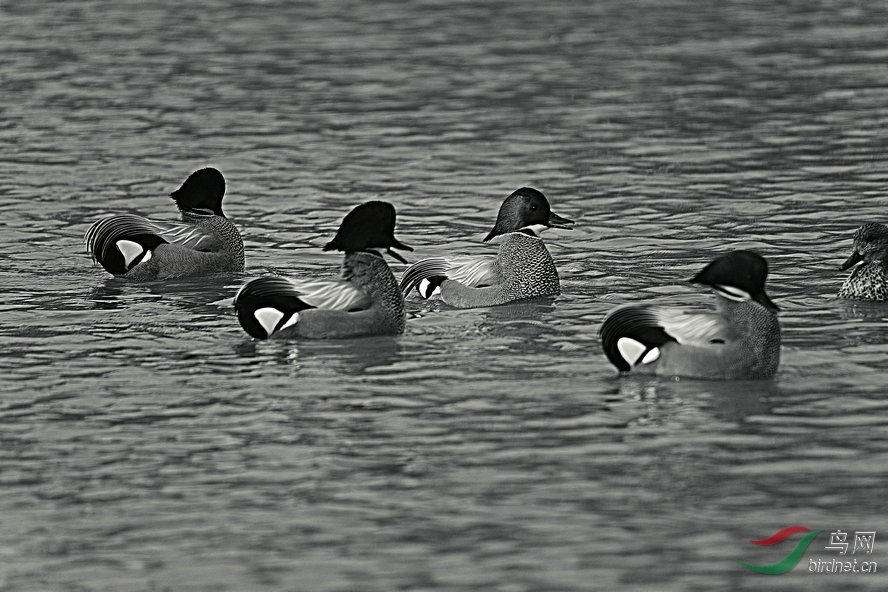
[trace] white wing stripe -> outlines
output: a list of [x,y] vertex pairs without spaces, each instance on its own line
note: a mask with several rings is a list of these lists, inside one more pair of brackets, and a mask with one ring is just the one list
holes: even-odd
[[666,333],[680,344],[709,344],[713,338],[723,338],[726,330],[725,322],[719,315],[708,313],[687,313],[673,309],[658,309],[656,313],[656,320]]

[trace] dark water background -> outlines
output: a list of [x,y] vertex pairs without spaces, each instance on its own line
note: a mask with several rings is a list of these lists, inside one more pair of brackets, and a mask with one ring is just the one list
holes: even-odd
[[[887,221],[888,3],[852,1],[625,1],[203,2],[66,0],[0,3],[0,591],[383,591],[788,590],[885,590],[884,575],[808,574],[808,560],[840,558],[825,548],[829,531],[877,531],[872,559],[888,572],[886,342],[887,306],[835,301],[853,229],[862,221]],[[523,184],[538,187],[577,228],[545,235],[561,272],[564,295],[554,301],[466,311],[414,302],[404,337],[326,342],[250,342],[226,306],[243,277],[131,286],[110,279],[83,254],[82,233],[101,214],[129,211],[167,220],[176,217],[167,195],[195,168],[218,166],[228,178],[226,209],[246,238],[248,277],[274,269],[292,275],[334,274],[339,257],[320,251],[348,208],[379,197],[399,207],[399,237],[417,248],[411,259],[437,254],[490,252],[481,242],[503,197]],[[784,336],[781,371],[773,381],[727,384],[615,377],[595,336],[604,314],[618,304],[639,299],[707,307],[713,298],[683,281],[719,252],[742,247],[760,250],[772,264],[769,293],[780,304]],[[783,576],[756,575],[730,560],[775,563],[794,543],[759,549],[747,543],[793,523],[823,530],[795,570]]]

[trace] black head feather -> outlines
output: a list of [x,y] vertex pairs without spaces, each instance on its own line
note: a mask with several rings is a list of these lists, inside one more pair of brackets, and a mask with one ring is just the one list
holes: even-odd
[[538,190],[526,186],[515,191],[505,199],[499,210],[496,222],[493,228],[484,240],[486,242],[499,235],[517,231],[535,226],[554,227],[568,229],[573,222],[552,212],[547,198]]
[[225,191],[225,180],[221,173],[215,168],[205,168],[194,172],[186,180],[181,187],[170,194],[177,206],[182,211],[201,213],[210,213],[220,216],[224,216],[222,209],[222,201]]
[[357,206],[345,216],[333,240],[323,247],[323,251],[337,250],[348,252],[356,252],[372,249],[384,249],[392,256],[402,262],[406,262],[400,255],[390,250],[394,248],[411,251],[414,249],[397,240],[394,235],[394,230],[396,219],[396,214],[394,206],[388,202],[378,201],[372,201]]
[[739,250],[718,257],[708,264],[689,281],[693,283],[698,283],[715,287],[722,286],[735,287],[749,294],[753,299],[767,308],[775,311],[779,309],[766,293],[764,287],[768,272],[768,264],[764,258],[755,252],[746,250]]

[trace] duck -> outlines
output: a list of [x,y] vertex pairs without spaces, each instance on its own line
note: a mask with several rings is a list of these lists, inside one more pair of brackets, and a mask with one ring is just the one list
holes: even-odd
[[667,306],[636,304],[621,306],[611,312],[602,323],[599,333],[607,359],[621,372],[635,371],[663,376],[673,376],[714,380],[731,380],[764,379],[773,377],[779,366],[781,335],[777,314],[779,308],[766,293],[765,286],[768,269],[767,261],[755,251],[739,250],[716,257],[689,281],[711,287],[716,295],[716,312],[690,312]]
[[844,282],[838,293],[839,298],[862,300],[884,301],[888,300],[888,226],[878,223],[865,223],[856,230],[853,239],[853,252],[839,269],[843,271],[853,268],[852,272]]
[[222,173],[214,168],[203,168],[190,174],[181,187],[170,194],[180,213],[181,222],[156,221],[133,214],[117,214],[100,219],[89,228],[84,239],[87,249],[93,260],[114,276],[136,281],[152,281],[225,272],[242,272],[244,268],[244,248],[242,238],[237,228],[223,213],[222,202],[226,186]]
[[383,256],[384,252],[406,265],[406,260],[391,249],[414,250],[394,237],[396,211],[391,203],[380,201],[370,201],[357,206],[345,216],[334,238],[323,247],[324,251],[342,251],[344,255],[338,279],[291,278],[282,276],[261,277],[249,281],[240,288],[234,299],[234,307],[241,326],[252,337],[262,340],[272,338],[343,338],[384,335],[398,335],[404,332],[406,320],[403,296],[394,275]]
[[482,241],[500,240],[497,255],[473,256],[434,257],[418,261],[404,271],[400,284],[401,290],[408,296],[414,289],[421,298],[428,299],[437,296],[446,304],[458,308],[488,307],[533,297],[556,296],[561,293],[559,276],[553,260],[540,236],[541,232],[549,228],[572,229],[573,221],[552,212],[549,202],[543,193],[534,188],[522,187],[510,194],[501,204],[494,227]]

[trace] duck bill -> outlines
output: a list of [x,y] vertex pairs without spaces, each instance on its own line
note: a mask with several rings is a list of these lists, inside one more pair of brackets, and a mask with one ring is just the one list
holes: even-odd
[[780,310],[778,306],[774,303],[764,291],[762,291],[753,295],[753,300],[764,306],[766,308],[772,311],[776,312]]
[[398,253],[392,250],[392,248],[397,248],[403,250],[409,251],[413,251],[413,248],[397,240],[396,238],[392,237],[391,242],[392,242],[391,246],[387,248],[386,253],[395,259],[402,263],[407,264],[408,263],[406,259]]
[[849,258],[841,265],[840,270],[844,271],[861,262],[864,258],[859,252],[855,250]]
[[499,229],[498,225],[494,227],[483,240],[483,242],[488,242],[497,236],[498,236],[504,233]]
[[551,211],[547,224],[548,227],[572,230],[573,221],[558,215]]

